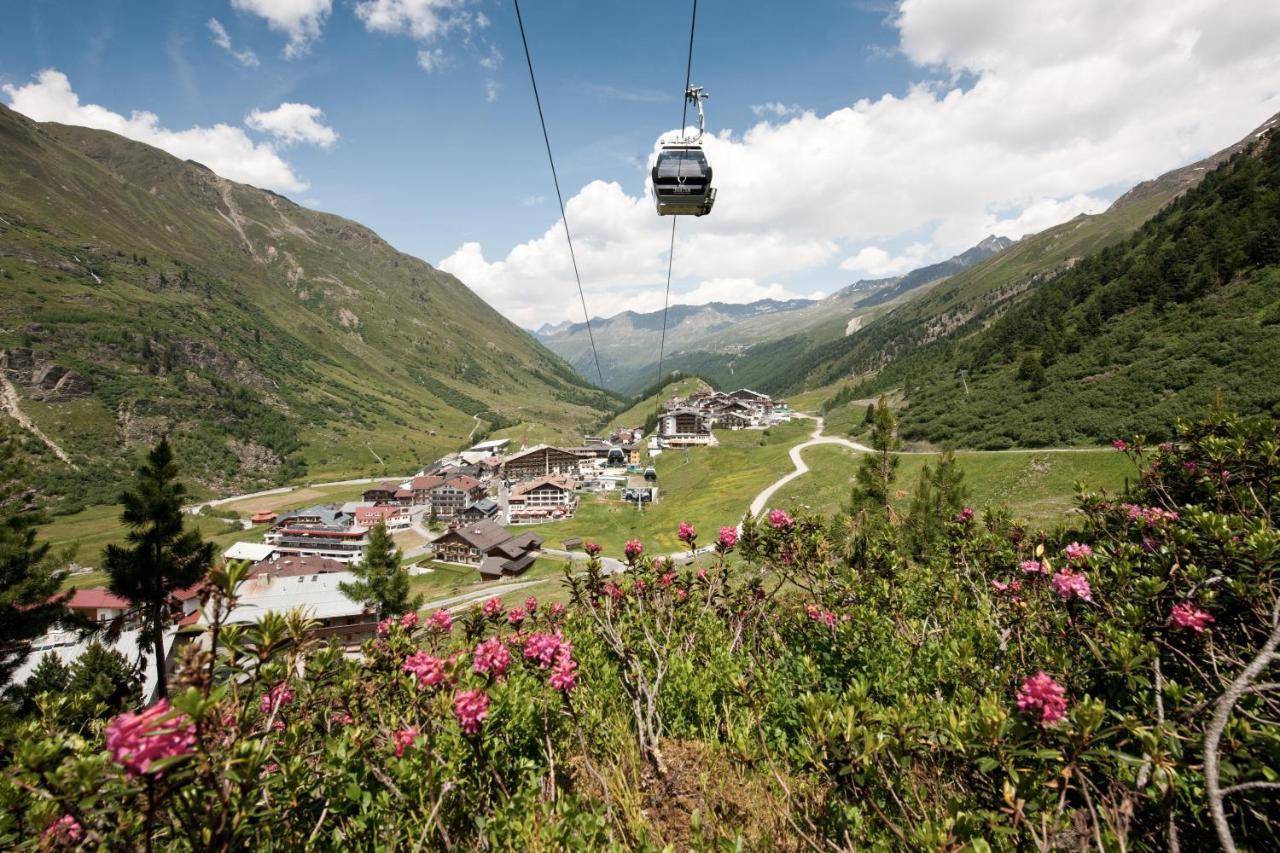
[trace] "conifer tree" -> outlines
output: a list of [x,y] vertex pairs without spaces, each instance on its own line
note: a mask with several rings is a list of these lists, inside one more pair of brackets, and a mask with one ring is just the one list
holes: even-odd
[[160,697],[168,695],[163,635],[169,620],[169,598],[174,591],[192,585],[204,577],[214,558],[214,546],[202,540],[197,529],[185,529],[182,504],[187,491],[177,479],[178,470],[168,438],[162,438],[138,470],[134,490],[122,493],[120,500],[124,507],[120,520],[129,528],[125,545],[108,545],[104,553],[104,568],[109,578],[109,590],[130,601],[141,618],[145,637],[150,641],[157,671],[157,686]]
[[935,465],[925,464],[920,473],[909,510],[906,525],[906,540],[914,556],[921,557],[934,547],[941,538],[947,521],[955,516],[963,507],[969,491],[964,482],[964,473],[955,459],[954,454],[948,450],[942,454]]
[[854,499],[854,505],[882,507],[887,516],[891,511],[891,488],[896,479],[899,457],[895,454],[902,444],[896,434],[896,419],[885,398],[881,396],[875,405],[868,442],[875,452],[865,455],[857,472]]
[[419,609],[423,600],[421,595],[411,595],[408,574],[401,568],[402,554],[394,542],[384,523],[380,521],[371,530],[363,559],[358,563],[352,565],[351,570],[358,580],[340,585],[341,591],[353,600],[375,609],[380,617],[405,613]]
[[3,431],[0,435],[0,686],[7,684],[14,670],[27,658],[27,642],[41,635],[56,622],[69,615],[64,605],[65,597],[58,597],[60,580],[48,556],[49,546],[36,540],[35,526],[42,520],[42,515],[34,505],[31,492],[21,483],[16,463],[17,439],[10,433]]

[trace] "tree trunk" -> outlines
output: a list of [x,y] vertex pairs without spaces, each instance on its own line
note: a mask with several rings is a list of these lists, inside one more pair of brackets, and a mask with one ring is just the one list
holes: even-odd
[[157,692],[158,698],[167,698],[167,684],[166,659],[164,651],[164,644],[161,614],[158,608],[150,608],[149,626],[155,658],[157,677]]

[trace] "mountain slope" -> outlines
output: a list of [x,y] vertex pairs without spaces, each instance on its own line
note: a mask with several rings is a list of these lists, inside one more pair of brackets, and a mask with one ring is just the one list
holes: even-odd
[[813,339],[803,333],[750,349],[738,359],[738,368],[758,377],[756,384],[765,390],[781,393],[824,386],[842,380],[866,378],[900,361],[901,375],[910,375],[921,348],[936,342],[953,341],[962,331],[971,332],[1033,291],[1036,286],[1093,253],[1127,238],[1170,202],[1201,182],[1205,174],[1240,151],[1275,122],[1274,118],[1241,141],[1209,157],[1136,186],[1099,215],[1083,215],[1021,240],[1001,253],[951,277],[863,326],[857,333],[840,339]]
[[270,484],[301,476],[402,471],[466,440],[472,431],[533,421],[571,436],[594,424],[615,400],[585,383],[567,365],[493,310],[457,279],[391,247],[367,228],[333,215],[307,210],[276,194],[224,180],[206,168],[107,132],[33,122],[0,106],[0,341],[6,378],[18,389],[20,408],[78,464],[79,475],[32,441],[42,490],[90,501],[111,497],[138,446],[170,431],[185,468],[209,490]]
[[[988,447],[1096,442],[1140,433],[1155,441],[1169,437],[1176,417],[1196,417],[1217,401],[1242,414],[1280,414],[1280,193],[1280,130],[1221,166],[1125,241],[1090,256],[1040,285],[1031,295],[996,318],[962,327],[956,345],[928,347],[909,373],[896,365],[876,380],[878,384],[897,383],[906,389],[909,405],[901,422],[904,435],[936,442]],[[957,382],[956,367],[967,370],[966,382]]]
[[[745,304],[711,303],[700,305],[671,305],[667,313],[665,365],[687,372],[709,375],[729,385],[741,381],[735,378],[735,363],[748,349],[802,333],[807,341],[825,342],[839,339],[912,293],[967,268],[1013,244],[1009,239],[991,236],[960,255],[897,277],[856,282],[821,300],[762,300]],[[628,311],[605,319],[593,317],[592,326],[606,385],[622,393],[636,393],[657,380],[657,356],[662,336],[663,316],[661,311],[644,314]],[[593,355],[585,323],[565,323],[555,326],[545,326],[532,334],[586,376],[594,375]]]

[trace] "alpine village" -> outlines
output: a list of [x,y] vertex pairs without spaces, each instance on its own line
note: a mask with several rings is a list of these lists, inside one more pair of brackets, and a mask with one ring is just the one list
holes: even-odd
[[682,0],[654,6],[502,0],[216,0],[200,4],[45,1],[7,10],[0,49],[0,850],[1280,851],[1280,7],[1268,0],[1090,3],[927,0],[799,4]]

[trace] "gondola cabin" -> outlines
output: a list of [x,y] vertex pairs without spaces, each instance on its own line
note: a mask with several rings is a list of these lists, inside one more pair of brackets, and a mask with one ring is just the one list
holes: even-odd
[[712,184],[712,170],[700,145],[695,143],[681,142],[663,145],[651,172],[651,176],[658,215],[686,215],[703,216],[710,212],[715,201],[716,191]]

